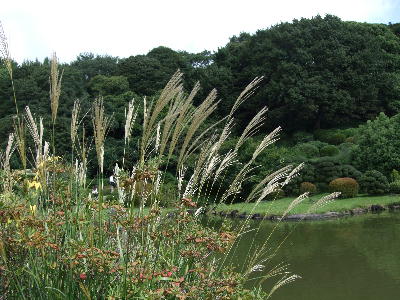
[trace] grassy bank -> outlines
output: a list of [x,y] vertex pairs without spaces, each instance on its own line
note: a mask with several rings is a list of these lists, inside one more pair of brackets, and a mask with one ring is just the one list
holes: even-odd
[[[310,197],[310,199],[306,199],[290,211],[289,214],[299,214],[315,212],[316,213],[322,213],[331,211],[340,212],[356,208],[367,208],[372,205],[388,205],[393,203],[400,202],[400,195],[370,196],[361,196],[353,198],[343,199],[338,199],[323,206],[318,208],[314,211],[310,211],[312,205],[320,198],[327,194],[321,194]],[[288,207],[291,202],[295,199],[293,196],[272,201],[264,201],[254,208],[254,203],[240,203],[228,205],[226,204],[222,204],[218,206],[217,211],[228,211],[237,210],[242,213],[258,213],[268,215],[282,215]]]

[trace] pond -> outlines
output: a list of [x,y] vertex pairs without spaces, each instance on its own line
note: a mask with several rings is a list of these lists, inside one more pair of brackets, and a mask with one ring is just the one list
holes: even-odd
[[[294,282],[278,290],[271,299],[280,300],[285,299],[308,300],[353,300],[400,299],[400,213],[370,214],[333,220],[314,222],[281,223],[274,234],[275,238],[271,245],[276,245],[285,236],[290,234],[274,260],[275,264],[282,262],[290,264],[290,270],[302,277]],[[260,223],[252,221],[249,228],[261,227],[259,233],[249,232],[241,241],[236,253],[232,259],[236,265],[242,265],[247,254],[252,240],[259,246],[264,241],[276,224],[266,221]],[[263,288],[270,289],[270,283],[265,282]]]

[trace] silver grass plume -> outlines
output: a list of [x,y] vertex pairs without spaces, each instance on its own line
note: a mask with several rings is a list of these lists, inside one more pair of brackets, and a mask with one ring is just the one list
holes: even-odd
[[217,92],[214,88],[202,103],[196,108],[190,121],[191,121],[189,125],[188,129],[181,148],[178,160],[178,166],[183,164],[187,158],[189,154],[188,148],[191,141],[196,132],[199,128],[202,123],[214,112],[217,106],[218,102],[216,101],[217,97]]
[[14,135],[12,132],[9,136],[7,145],[6,150],[4,154],[2,163],[4,172],[5,174],[4,186],[4,190],[7,192],[11,192],[12,190],[12,180],[10,164],[10,159],[15,149],[14,142]]
[[80,100],[78,99],[74,101],[73,111],[72,109],[71,124],[70,134],[72,145],[73,148],[75,144],[78,132],[79,123],[78,121],[80,110]]
[[105,115],[104,105],[103,98],[98,98],[93,102],[92,113],[92,120],[94,131],[95,147],[98,161],[98,165],[101,173],[103,173],[104,167],[104,144],[107,133],[110,127],[112,118]]
[[15,117],[14,119],[13,117],[13,122],[14,132],[16,140],[17,148],[21,161],[23,168],[26,169],[27,167],[26,146],[26,142],[25,127],[24,120],[23,118]]
[[33,117],[29,107],[27,106],[25,107],[26,115],[27,127],[31,135],[35,145],[36,156],[35,159],[36,167],[38,167],[40,163],[42,158],[43,136],[43,120],[41,117],[39,120],[39,125],[38,127],[37,123]]
[[159,98],[158,98],[153,105],[153,101],[147,108],[146,99],[144,99],[144,112],[143,129],[143,133],[141,142],[140,147],[140,164],[144,164],[145,157],[153,136],[156,130],[157,124],[157,120],[162,110],[168,106],[171,102],[183,89],[182,78],[183,74],[178,70],[172,77],[163,90]]
[[117,163],[114,168],[114,175],[116,183],[118,194],[118,200],[120,204],[123,204],[125,202],[126,198],[126,193],[125,189],[122,188],[120,184],[120,176],[121,170],[118,165]]
[[[292,167],[291,165],[282,168],[264,177],[252,190],[246,200],[246,202],[251,202],[261,195],[261,198],[263,198],[264,190],[264,186],[267,185],[271,182],[276,182],[286,178]],[[280,184],[280,188],[284,186],[284,182]]]
[[275,291],[283,286],[292,282],[302,277],[298,275],[293,274],[293,275],[286,274],[274,285],[267,297],[267,299],[269,299]]
[[19,116],[19,111],[17,103],[15,88],[14,84],[13,75],[12,60],[10,54],[8,42],[1,22],[0,23],[0,55],[6,68],[10,78],[12,87],[14,104],[15,106],[17,117]]
[[264,78],[264,76],[260,76],[262,77],[257,77],[249,84],[246,87],[241,93],[233,105],[229,115],[229,118],[231,118],[233,114],[234,114],[241,104],[242,104],[255,93],[261,82]]
[[4,157],[3,167],[6,172],[10,172],[10,159],[13,152],[15,148],[14,145],[14,135],[12,132],[9,136],[7,145]]
[[50,98],[51,104],[52,120],[53,124],[54,124],[56,120],[59,103],[59,99],[61,92],[61,83],[63,74],[63,70],[60,75],[60,73],[58,69],[58,61],[55,51],[52,56],[51,62],[50,81]]
[[11,79],[13,77],[12,62],[9,49],[7,38],[4,32],[3,26],[1,22],[0,20],[0,54],[2,58]]
[[172,134],[169,151],[168,156],[170,158],[178,142],[179,137],[181,136],[186,126],[191,118],[191,109],[193,102],[194,98],[200,89],[200,84],[197,82],[193,88],[189,96],[185,99],[178,98],[179,102],[177,100],[177,109],[179,114],[176,120],[174,129]]
[[128,105],[128,109],[126,115],[125,128],[124,126],[125,131],[124,134],[124,138],[125,144],[129,144],[130,138],[131,138],[133,125],[137,116],[138,111],[139,110],[135,109],[134,103],[134,99],[130,101]]
[[266,118],[267,107],[264,107],[257,113],[247,125],[245,129],[243,131],[237,143],[235,148],[236,150],[240,148],[249,138],[256,134],[262,125]]

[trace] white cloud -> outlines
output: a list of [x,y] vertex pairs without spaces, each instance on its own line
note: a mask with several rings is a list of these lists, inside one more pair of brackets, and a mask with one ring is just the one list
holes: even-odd
[[120,0],[106,1],[69,0],[71,1],[42,0],[30,1],[12,0],[1,5],[0,18],[9,37],[13,57],[19,61],[38,58],[42,59],[55,50],[63,62],[72,60],[83,51],[124,57],[137,54],[144,54],[156,46],[163,45],[174,49],[195,52],[206,49],[214,50],[225,45],[231,36],[244,32],[254,32],[258,29],[262,29],[283,21],[290,21],[294,18],[309,17],[328,13],[336,15],[345,20],[373,22],[400,22],[399,13],[395,14],[396,20],[385,19],[387,15],[393,17],[393,11],[399,7],[398,0],[342,0],[332,1],[314,0],[292,1],[288,0],[272,1],[268,0],[226,1],[211,0],[195,1],[172,0],[124,1]]

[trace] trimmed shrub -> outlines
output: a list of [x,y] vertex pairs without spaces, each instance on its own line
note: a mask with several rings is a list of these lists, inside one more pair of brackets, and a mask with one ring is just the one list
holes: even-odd
[[351,198],[357,196],[359,190],[359,186],[356,180],[352,178],[346,177],[342,178],[339,178],[335,179],[330,182],[329,187],[332,192],[341,192],[341,198]]
[[329,138],[327,142],[336,145],[338,145],[344,142],[345,142],[346,138],[347,137],[343,134],[339,132],[332,134]]
[[395,182],[391,182],[388,187],[389,188],[389,192],[395,194],[400,194],[400,181],[393,181]]
[[319,140],[330,144],[338,145],[344,142],[346,138],[346,135],[337,130],[327,130],[319,129],[321,130],[316,130],[314,133],[314,137]]
[[336,158],[332,157],[323,157],[312,161],[316,171],[316,174],[314,182],[317,182],[328,183],[333,180],[337,178],[342,177],[341,167],[340,163]]
[[359,181],[362,175],[362,173],[356,169],[356,168],[351,165],[342,165],[341,168],[341,176],[338,177],[348,177],[353,178],[358,181]]
[[316,185],[310,182],[302,182],[300,185],[300,193],[302,194],[307,192],[311,194],[315,194],[317,191]]
[[361,176],[360,181],[361,191],[372,195],[376,195],[383,194],[388,191],[388,181],[385,175],[384,175],[380,172],[375,170],[371,170],[366,172]]
[[300,155],[305,157],[308,158],[318,157],[319,155],[319,149],[315,146],[311,144],[307,143],[302,143],[304,144],[300,144],[296,145],[296,149],[298,153],[299,152]]
[[307,144],[312,145],[318,148],[319,150],[325,146],[329,145],[329,144],[324,142],[318,141],[310,141],[312,142],[308,142]]
[[332,145],[328,145],[323,147],[320,149],[320,156],[334,156],[338,154],[339,154],[339,150],[336,146]]
[[297,143],[305,143],[311,141],[313,141],[314,137],[312,133],[301,131],[300,131],[293,134],[292,139]]

